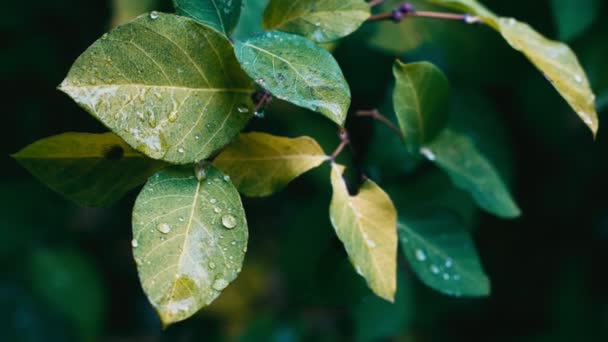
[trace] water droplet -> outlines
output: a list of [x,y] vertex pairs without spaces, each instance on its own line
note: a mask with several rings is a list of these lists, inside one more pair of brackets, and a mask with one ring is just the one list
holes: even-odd
[[247,113],[249,112],[249,108],[245,105],[242,105],[237,108],[237,109],[239,113]]
[[237,221],[235,217],[231,215],[227,214],[225,215],[223,215],[221,219],[222,223],[223,226],[228,229],[232,229],[236,227],[237,225]]
[[177,112],[172,112],[168,117],[169,122],[175,122],[177,119]]
[[236,239],[235,241],[234,239],[231,243],[232,245],[236,245],[237,243]]
[[256,111],[255,113],[254,111],[254,116],[257,118],[263,119],[265,116],[265,112],[263,111]]
[[262,78],[260,78],[255,81],[259,84],[264,84],[265,82],[266,81]]
[[195,135],[195,140],[199,140],[200,139],[200,135]]
[[438,267],[434,265],[432,265],[431,264],[430,269],[433,274],[438,274],[440,271]]
[[194,170],[196,178],[200,181],[204,181],[207,177],[207,171],[208,163],[206,162],[196,163]]
[[460,278],[460,275],[454,275],[453,279],[457,281],[460,280],[461,276]]
[[171,229],[170,225],[169,225],[166,223],[162,223],[158,225],[157,228],[158,231],[164,234],[166,234],[170,233]]
[[247,247],[246,245],[243,249],[244,254],[246,251],[247,253]]
[[211,269],[215,269],[216,267],[215,263],[211,262],[209,264],[209,268]]
[[468,15],[463,16],[465,17],[464,18],[465,23],[470,24],[474,24],[479,22],[479,18],[475,16],[466,14]]
[[376,246],[376,244],[373,240],[366,238],[365,241],[368,247],[373,248],[377,247]]
[[451,268],[453,266],[453,262],[452,259],[447,259],[445,263],[445,267],[447,268]]
[[131,241],[131,245],[133,248],[137,248],[138,246],[138,240],[136,239],[132,239]]
[[210,203],[214,204],[218,201],[214,198],[211,198],[210,201]]
[[514,18],[510,18],[508,21],[508,23],[510,26],[514,26],[517,22]]
[[436,157],[434,153],[429,149],[425,147],[424,147],[420,149],[420,153],[424,156],[429,160],[431,161],[435,161],[436,159]]
[[359,275],[363,276],[363,272],[361,268],[357,265],[358,266],[355,266],[356,271]]
[[157,11],[152,11],[150,14],[150,18],[153,20],[158,19],[159,15]]
[[229,175],[224,175],[223,179],[225,182],[229,182],[231,179]]
[[575,81],[578,83],[582,83],[583,81],[583,79],[581,75],[577,74],[575,76]]
[[219,239],[224,239],[224,237],[225,236],[221,235],[220,234]]
[[183,217],[179,217],[179,221],[182,222],[186,221],[185,220],[185,218]]
[[184,152],[185,154],[185,150],[183,148],[179,148],[178,151],[178,152],[183,154]]
[[222,211],[221,208],[217,207],[215,207],[214,210],[215,213],[220,213]]
[[224,289],[228,286],[228,282],[224,279],[222,278],[216,279],[212,286],[215,290],[220,291]]
[[416,259],[420,261],[425,261],[426,259],[426,254],[421,249],[417,249],[415,252]]
[[450,275],[446,273],[443,274],[443,278],[444,280],[448,280],[450,279]]

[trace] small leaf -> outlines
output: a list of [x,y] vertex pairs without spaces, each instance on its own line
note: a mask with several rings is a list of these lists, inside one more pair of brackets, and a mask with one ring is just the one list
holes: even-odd
[[181,164],[190,163],[204,159],[231,141],[247,123],[253,112],[250,96],[253,91],[251,83],[241,70],[234,56],[232,46],[226,37],[211,28],[184,17],[156,12],[143,16],[112,31],[93,44],[75,63],[60,88],[134,148],[153,158]]
[[453,183],[458,187],[470,193],[478,205],[485,210],[500,217],[509,218],[517,217],[522,213],[512,198],[505,184],[494,167],[476,148],[471,140],[466,136],[447,129],[431,143],[420,149],[422,155],[442,169],[449,175]]
[[159,172],[149,180],[137,199],[133,212],[133,251],[143,289],[158,313],[164,326],[186,319],[211,302],[236,278],[241,268],[247,246],[248,232],[245,214],[237,191],[221,172],[212,166],[207,166],[205,179],[199,181],[190,169],[176,167]]
[[346,36],[357,30],[370,15],[370,6],[362,0],[309,0],[297,1],[271,0],[264,14],[263,23],[264,28],[271,30],[275,29],[302,35],[318,43],[329,42]]
[[350,104],[351,96],[349,87],[337,63],[331,54],[307,39],[299,36],[281,32],[266,32],[242,41],[236,41],[235,45],[236,55],[244,70],[261,86],[271,92],[274,96],[304,108],[319,112],[338,124],[343,126]]
[[549,40],[537,32],[528,25],[511,18],[498,17],[476,1],[472,0],[431,0],[431,2],[457,9],[479,16],[481,20],[498,31],[511,47],[521,52],[540,70],[583,121],[591,130],[594,136],[596,136],[599,125],[595,104],[595,98],[586,75],[576,56],[568,46],[562,43]]
[[164,163],[149,159],[134,150],[114,134],[65,133],[40,140],[26,147],[12,156],[38,179],[55,191],[84,206],[105,206],[111,204],[119,199],[128,191],[144,183],[148,177],[163,167]]
[[394,65],[393,70],[396,81],[393,97],[394,109],[404,136],[407,147],[412,151],[417,151],[420,146],[433,140],[445,126],[449,117],[449,85],[446,77],[437,67],[427,62],[404,64],[397,60]]
[[578,37],[588,29],[598,17],[600,4],[600,0],[552,0],[551,2],[558,31],[558,35],[561,40],[570,41]]
[[398,230],[402,248],[406,257],[420,280],[430,287],[445,294],[455,296],[487,296],[490,292],[490,283],[482,268],[474,245],[469,233],[455,214],[445,210],[445,212],[436,212],[417,218],[401,218],[398,226]]
[[230,176],[234,184],[244,195],[258,197],[267,196],[279,190],[297,177],[327,160],[328,158],[322,149],[314,139],[307,137],[301,137],[293,139],[254,132],[242,134],[231,144],[214,160],[214,164]]
[[172,0],[176,9],[177,14],[189,17],[201,23],[209,26],[227,35],[231,33],[238,23],[243,1],[239,0]]
[[351,196],[342,177],[344,167],[333,163],[331,178],[333,193],[330,209],[330,218],[338,236],[344,245],[351,261],[359,274],[365,278],[371,290],[380,297],[393,302],[396,290],[396,264],[397,252],[396,211],[388,195],[371,180],[367,180],[361,187],[357,196]]

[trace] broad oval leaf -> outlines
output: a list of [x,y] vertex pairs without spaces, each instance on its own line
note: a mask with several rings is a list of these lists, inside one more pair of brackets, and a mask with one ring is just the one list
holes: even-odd
[[587,77],[574,52],[565,44],[547,39],[533,29],[527,24],[518,21],[513,18],[498,17],[475,0],[431,0],[431,2],[465,11],[480,16],[481,20],[498,31],[511,47],[523,53],[546,77],[570,106],[590,129],[595,137],[599,126],[595,105],[595,96],[591,88]]
[[449,175],[454,185],[470,193],[478,205],[485,210],[500,217],[509,218],[517,217],[522,213],[512,198],[506,185],[494,167],[477,149],[468,137],[446,128],[433,142],[422,147],[420,151],[423,156],[443,170]]
[[113,133],[98,134],[82,133],[66,133],[37,141],[11,156],[42,182],[52,189],[79,204],[86,206],[105,206],[111,204],[119,199],[128,191],[142,184],[166,164],[148,158],[134,150],[121,139]]
[[350,105],[351,95],[349,87],[337,63],[331,54],[304,37],[281,32],[265,32],[235,43],[236,55],[246,73],[261,86],[269,91],[276,97],[304,108],[319,112],[338,124],[343,125]]
[[392,202],[386,193],[371,180],[367,180],[361,187],[357,196],[351,196],[342,177],[345,168],[341,165],[333,164],[332,168],[331,179],[333,194],[330,207],[330,218],[337,235],[344,245],[350,259],[358,273],[365,278],[371,290],[380,297],[393,302],[396,290],[396,284],[397,234],[396,230],[397,218],[396,211]]
[[133,251],[143,289],[158,313],[165,326],[186,319],[211,302],[235,279],[240,271],[247,247],[248,231],[244,210],[237,190],[221,172],[212,166],[207,166],[205,179],[199,181],[190,168],[175,167],[161,171],[150,179],[138,197],[133,212]]
[[424,62],[405,64],[397,60],[394,65],[393,70],[396,81],[393,97],[393,103],[395,112],[405,139],[406,144],[410,151],[417,151],[420,146],[433,140],[445,126],[449,118],[449,86],[446,76],[436,67],[432,63]]
[[322,43],[332,41],[347,36],[359,28],[370,16],[370,6],[362,0],[305,0],[295,1],[271,0],[264,14],[263,23],[264,28],[271,30],[275,29],[302,35],[316,42]]
[[192,18],[217,30],[227,35],[231,33],[238,23],[242,6],[242,0],[173,0],[174,6],[176,10],[177,14],[183,15]]
[[281,189],[298,176],[318,166],[328,159],[325,153],[316,141],[309,137],[290,138],[275,136],[264,133],[253,132],[241,134],[236,140],[224,149],[214,161],[215,165],[230,176],[234,184],[244,195],[258,197],[267,196]]
[[233,48],[226,37],[213,29],[188,18],[167,14],[154,13],[136,18],[131,22],[112,31],[93,44],[75,63],[59,88],[126,141],[129,145],[153,158],[181,164],[202,160],[231,141],[246,124],[253,112],[250,96],[253,91],[251,83],[241,70],[233,54]]
[[407,259],[420,280],[430,287],[445,294],[455,296],[487,296],[490,292],[490,283],[480,263],[479,258],[469,232],[464,227],[459,217],[448,211],[441,211],[431,213],[418,217],[399,218],[398,231],[402,249]]

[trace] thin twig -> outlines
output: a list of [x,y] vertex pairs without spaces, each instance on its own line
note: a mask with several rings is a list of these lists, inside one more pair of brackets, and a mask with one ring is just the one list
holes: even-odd
[[371,7],[374,7],[382,4],[387,0],[372,0],[367,4]]
[[272,100],[272,97],[270,93],[266,91],[265,91],[262,96],[261,98],[256,105],[255,109],[255,113],[261,112],[259,111]]
[[356,115],[362,117],[371,117],[376,120],[384,124],[400,137],[401,140],[405,140],[405,137],[399,128],[390,120],[384,116],[376,109],[372,110],[361,110],[356,112]]
[[464,14],[443,12],[427,11],[417,11],[412,4],[405,2],[391,11],[391,12],[382,13],[370,16],[367,21],[369,22],[382,21],[387,21],[389,20],[398,23],[409,17],[426,18],[461,21],[469,24],[482,23],[478,17],[470,14]]
[[334,162],[344,149],[346,146],[350,144],[350,141],[348,133],[343,127],[340,132],[340,136],[341,142],[340,144],[332,154],[329,159],[332,162]]

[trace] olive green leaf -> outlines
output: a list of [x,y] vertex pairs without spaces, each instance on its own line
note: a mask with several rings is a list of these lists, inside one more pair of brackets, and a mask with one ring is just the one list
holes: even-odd
[[226,147],[214,161],[215,165],[230,176],[234,185],[245,195],[256,197],[267,196],[281,189],[290,182],[302,174],[318,166],[329,158],[316,141],[309,137],[290,138],[275,136],[269,134],[253,132],[241,134],[235,141]]
[[151,177],[138,197],[133,212],[133,251],[143,289],[158,313],[164,326],[186,319],[211,302],[236,278],[241,269],[247,246],[248,232],[244,210],[237,190],[219,170],[212,166],[197,170],[196,177],[192,169],[177,167],[164,170]]
[[429,0],[435,3],[454,8],[479,16],[481,20],[499,32],[512,48],[523,53],[544,75],[577,114],[596,136],[599,124],[595,105],[595,96],[591,88],[587,77],[574,52],[565,44],[547,39],[533,29],[528,24],[517,21],[513,18],[498,17],[474,0]]
[[380,297],[393,302],[396,290],[396,264],[397,252],[396,211],[391,200],[385,192],[371,180],[367,180],[361,187],[357,196],[351,196],[342,177],[345,168],[340,165],[332,164],[331,180],[333,191],[330,209],[330,218],[338,236],[344,245],[350,259],[359,274],[365,278],[371,290]]
[[174,15],[152,12],[118,28],[105,35],[78,58],[60,88],[134,148],[153,158],[181,164],[202,160],[232,140],[246,124],[253,112],[250,96],[253,91],[252,85],[240,68],[234,56],[231,44],[224,35],[191,19]]
[[264,28],[270,30],[274,29],[303,35],[312,40],[320,43],[332,41],[348,35],[357,30],[370,15],[370,6],[362,0],[303,0],[295,1],[271,0],[264,14],[263,23]]
[[304,37],[281,32],[266,32],[235,43],[236,55],[246,73],[261,86],[271,92],[274,96],[299,106],[319,112],[338,124],[343,126],[350,104],[351,96],[349,88],[339,66],[331,54]]
[[398,229],[402,250],[420,280],[430,287],[445,294],[455,296],[485,296],[490,294],[490,283],[480,263],[479,258],[469,232],[464,227],[459,217],[449,211],[431,212],[416,218],[400,218]]
[[393,97],[393,103],[395,112],[405,139],[405,143],[410,151],[417,151],[420,146],[433,140],[445,126],[449,117],[449,85],[446,77],[439,69],[432,64],[427,62],[404,64],[397,60],[394,65],[393,70],[396,81]]
[[144,183],[149,176],[153,174],[165,165],[161,162],[149,159],[134,150],[113,133],[98,134],[82,133],[66,133],[37,141],[11,156],[42,182],[55,191],[84,206],[105,206],[111,204],[119,199],[128,191]]
[[471,140],[466,136],[446,128],[433,142],[422,147],[420,151],[423,156],[435,164],[449,175],[454,185],[470,193],[478,205],[485,210],[500,217],[509,218],[517,217],[522,213],[512,198],[507,187],[492,164],[479,152]]
[[116,27],[120,25],[124,24],[138,16],[144,13],[154,10],[159,4],[159,0],[112,0],[112,12],[111,27]]
[[189,17],[199,22],[207,25],[227,35],[231,33],[238,23],[242,6],[242,0],[173,0],[174,6],[176,10],[177,14]]

